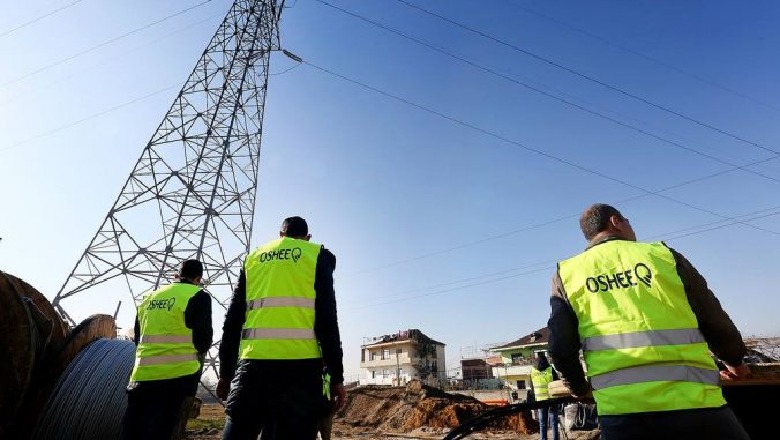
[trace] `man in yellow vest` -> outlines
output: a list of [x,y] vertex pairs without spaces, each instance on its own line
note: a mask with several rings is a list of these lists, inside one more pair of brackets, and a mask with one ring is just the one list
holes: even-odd
[[306,221],[300,217],[290,217],[284,220],[278,238],[259,247],[247,256],[226,316],[220,350],[220,378],[217,389],[218,396],[226,401],[227,418],[223,436],[225,440],[254,440],[261,431],[263,439],[315,439],[317,432],[317,423],[322,407],[323,382],[322,367],[327,364],[331,379],[331,398],[337,408],[343,405],[345,398],[341,344],[337,317],[333,277],[336,261],[335,256],[321,245],[311,243]]
[[138,308],[134,331],[134,340],[137,346],[135,363],[128,387],[128,405],[124,420],[123,438],[127,440],[170,440],[186,397],[195,395],[200,378],[202,365],[200,361],[212,344],[211,299],[207,292],[199,287],[203,273],[202,263],[197,260],[186,260],[181,264],[177,282],[162,287],[146,296]]
[[[553,381],[558,379],[557,374],[549,363],[547,358],[544,352],[539,352],[534,365],[531,370],[531,378],[535,401],[549,400],[548,384]],[[553,440],[559,440],[558,419],[558,407],[546,407],[538,410],[538,418],[540,430],[540,440],[547,440],[547,435],[548,421],[553,433]]]
[[[747,435],[724,400],[719,383],[719,372],[710,351],[728,367],[720,376],[735,379],[748,377],[751,371],[742,361],[746,350],[740,334],[707,285],[705,280],[683,256],[661,242],[640,244],[630,223],[615,207],[596,203],[584,211],[580,219],[580,226],[589,244],[583,253],[559,263],[553,282],[551,304],[549,354],[562,379],[575,396],[584,397],[592,393],[597,405],[601,435],[604,440],[677,438],[748,439]],[[585,374],[580,359],[580,349],[584,355]]]

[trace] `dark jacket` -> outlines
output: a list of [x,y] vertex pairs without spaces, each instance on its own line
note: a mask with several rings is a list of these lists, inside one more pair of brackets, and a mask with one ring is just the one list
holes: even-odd
[[[303,368],[307,370],[316,370],[319,377],[323,363],[328,366],[333,384],[343,383],[343,356],[338,325],[335,294],[333,283],[333,274],[336,264],[336,256],[323,247],[316,262],[314,289],[316,293],[315,302],[315,317],[314,330],[321,347],[323,359],[285,360],[242,360],[241,362],[256,365],[251,368],[241,368],[240,371],[256,371],[272,369],[278,367],[282,375],[274,380],[288,380],[284,377],[294,377],[291,372]],[[246,280],[244,271],[242,270],[225,318],[222,340],[219,351],[220,367],[220,378],[231,380],[236,373],[242,331],[246,315]],[[256,367],[261,364],[265,366]]]
[[[185,312],[185,326],[192,330],[193,345],[200,356],[204,355],[211,347],[213,335],[211,304],[211,296],[204,290],[199,290],[188,302]],[[153,388],[155,392],[181,391],[189,395],[194,395],[199,381],[201,373],[197,373],[179,378],[156,381],[144,381],[131,384],[131,389],[144,391]],[[136,345],[140,339],[140,324],[136,315],[134,330],[134,341]]]
[[[681,279],[691,308],[698,321],[699,328],[712,353],[727,364],[734,366],[740,365],[746,351],[741,335],[708,286],[704,278],[683,255],[670,248],[675,259],[677,272]],[[589,388],[579,357],[581,345],[578,330],[578,320],[562,285],[560,275],[557,271],[552,281],[551,313],[548,323],[550,331],[548,352],[565,385],[577,395],[585,394]],[[608,237],[590,245],[589,248],[611,240],[620,239],[615,237]]]

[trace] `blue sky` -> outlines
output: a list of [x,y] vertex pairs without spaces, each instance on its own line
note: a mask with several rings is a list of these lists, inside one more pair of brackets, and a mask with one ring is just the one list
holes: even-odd
[[[723,134],[599,85],[392,0],[326,1],[440,48],[481,67],[471,66],[313,0],[292,0],[283,14],[282,46],[308,62],[427,108],[422,110],[276,54],[272,56],[252,246],[274,237],[281,219],[294,213],[308,218],[314,238],[338,255],[336,284],[347,373],[357,374],[361,338],[414,327],[447,344],[448,365],[456,364],[463,346],[509,341],[545,325],[554,261],[577,253],[585,246],[575,219],[585,206],[597,201],[616,204],[630,218],[640,239],[663,239],[694,262],[744,334],[779,334],[776,261],[780,258],[780,154],[780,90],[778,57],[780,5],[769,1],[751,2],[750,8],[730,2],[548,2],[515,0],[480,2],[407,0],[435,13],[727,133]],[[69,0],[9,3],[0,7],[0,165],[0,194],[5,208],[0,219],[0,269],[22,277],[53,298],[101,222],[146,143],[231,3],[215,0],[115,41],[110,40],[201,2],[85,0],[15,31],[15,27],[73,2]],[[96,312],[112,312],[120,293],[77,303],[70,312],[81,318]],[[522,83],[612,119],[607,120],[517,84]],[[124,307],[119,325],[129,325],[133,310]],[[700,178],[657,195],[646,194]],[[430,113],[436,111],[462,123]]]

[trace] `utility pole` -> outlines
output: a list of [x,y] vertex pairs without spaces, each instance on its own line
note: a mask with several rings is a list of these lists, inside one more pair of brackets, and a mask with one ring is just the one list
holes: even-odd
[[401,386],[400,369],[399,354],[401,353],[401,349],[396,349],[396,374],[397,386]]

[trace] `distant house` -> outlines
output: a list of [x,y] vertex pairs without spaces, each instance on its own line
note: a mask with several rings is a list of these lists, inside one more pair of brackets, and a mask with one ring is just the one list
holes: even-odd
[[418,379],[431,386],[440,386],[447,381],[445,365],[444,343],[436,341],[423,333],[418,329],[409,329],[390,335],[364,338],[361,348],[361,372],[359,381],[361,385],[376,385],[399,386],[404,384],[413,379]]
[[482,358],[478,358],[474,359],[462,359],[461,362],[462,375],[464,383],[467,384],[493,378],[493,374],[491,366],[488,364],[486,359]]
[[492,367],[492,372],[494,377],[502,379],[505,386],[515,389],[526,389],[531,387],[530,378],[531,366],[532,366],[537,352],[547,352],[549,337],[549,329],[546,327],[535,331],[516,340],[507,344],[493,347],[492,351],[499,354],[502,360],[501,364]]

